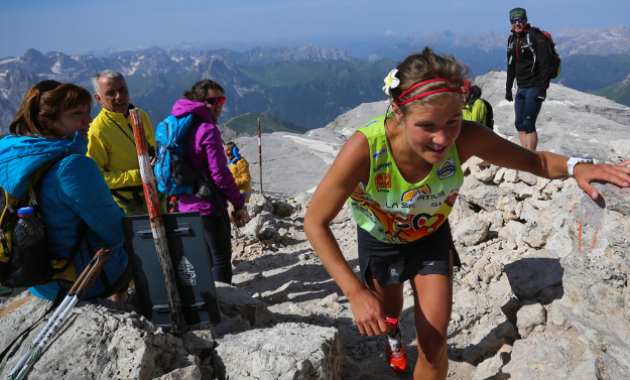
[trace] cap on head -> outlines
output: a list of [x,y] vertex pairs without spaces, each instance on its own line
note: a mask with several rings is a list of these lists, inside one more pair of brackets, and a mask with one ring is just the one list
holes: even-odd
[[464,84],[461,88],[462,91],[466,91],[471,92],[472,90],[472,86],[470,81],[466,79],[464,79]]
[[514,8],[509,12],[510,18],[510,20],[517,19],[523,17],[526,19],[527,19],[527,17],[526,10],[522,8]]

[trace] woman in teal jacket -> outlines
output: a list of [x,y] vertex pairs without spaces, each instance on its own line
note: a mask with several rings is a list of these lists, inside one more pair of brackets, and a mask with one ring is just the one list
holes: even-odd
[[[77,274],[81,273],[90,260],[90,255],[102,248],[110,249],[111,254],[104,268],[105,275],[96,280],[84,298],[109,297],[118,302],[124,301],[131,274],[127,254],[122,245],[124,241],[121,219],[125,215],[116,205],[102,174],[93,160],[85,156],[87,149],[87,133],[90,121],[91,95],[86,89],[72,84],[61,84],[55,81],[43,81],[34,86],[27,92],[16,117],[10,126],[11,135],[0,140],[0,185],[13,196],[20,196],[26,188],[28,176],[45,163],[55,159],[62,158],[49,168],[35,188],[39,208],[48,239],[50,251],[54,259],[69,258],[79,239],[81,226],[88,226],[79,251],[73,261]],[[31,292],[38,297],[54,300],[59,292],[59,284],[55,281],[29,288]]]

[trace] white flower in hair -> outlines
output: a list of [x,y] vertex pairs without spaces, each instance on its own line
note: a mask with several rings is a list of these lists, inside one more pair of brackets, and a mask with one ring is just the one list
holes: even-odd
[[383,90],[385,94],[389,96],[390,98],[392,97],[391,93],[391,89],[396,87],[400,84],[400,80],[396,77],[398,70],[393,68],[385,78],[384,81],[385,85],[382,90]]

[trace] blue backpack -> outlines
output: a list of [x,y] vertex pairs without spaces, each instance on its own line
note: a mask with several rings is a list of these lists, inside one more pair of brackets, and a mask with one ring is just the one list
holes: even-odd
[[157,162],[154,168],[158,188],[160,192],[170,195],[194,194],[207,201],[215,201],[217,197],[216,189],[206,178],[203,170],[193,171],[186,159],[186,146],[190,129],[194,119],[194,114],[179,118],[171,115],[158,124],[156,131],[157,155]]

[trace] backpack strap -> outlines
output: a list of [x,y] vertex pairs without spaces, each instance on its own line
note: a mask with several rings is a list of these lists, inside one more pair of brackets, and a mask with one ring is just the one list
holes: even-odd
[[136,202],[138,206],[141,206],[144,202],[143,198],[140,195],[140,193],[144,194],[144,188],[141,184],[137,186],[132,186],[122,187],[114,189],[110,189],[110,191],[114,197],[115,197],[125,204],[130,204],[131,200],[124,197],[119,192],[132,192],[132,199]]
[[514,45],[514,33],[511,33],[508,39],[508,43],[507,50],[509,57],[508,61],[508,65],[510,65],[512,61],[513,56],[512,53],[512,49]]
[[[105,288],[105,291],[111,289],[111,284],[104,270],[101,270],[99,276],[101,279]],[[91,259],[95,256],[96,253],[91,243],[87,237],[86,235],[85,239],[88,251],[89,254]]]
[[532,42],[530,40],[530,34],[528,33],[526,33],[527,39],[527,46],[531,52],[533,57],[533,62],[531,72],[533,72],[535,68],[537,58],[535,50],[534,50]]

